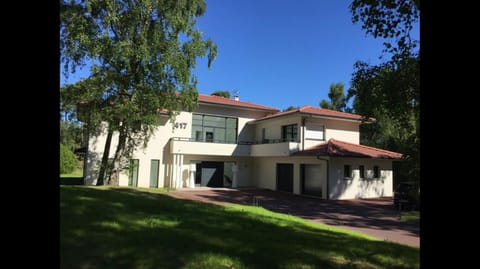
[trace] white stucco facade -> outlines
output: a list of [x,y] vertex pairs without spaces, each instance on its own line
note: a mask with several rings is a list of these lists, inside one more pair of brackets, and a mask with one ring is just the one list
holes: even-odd
[[[120,173],[119,186],[192,188],[210,183],[214,186],[231,187],[255,187],[281,191],[289,191],[295,194],[312,195],[327,199],[344,199],[392,196],[392,160],[365,158],[347,158],[307,156],[296,156],[295,153],[320,144],[325,144],[330,138],[354,144],[359,144],[359,120],[346,119],[324,116],[313,117],[299,112],[276,117],[276,111],[263,108],[247,107],[241,102],[237,105],[221,105],[221,98],[219,104],[199,102],[199,107],[193,112],[182,111],[176,118],[175,125],[164,115],[159,115],[159,124],[147,147],[137,149],[131,158],[139,161],[134,181],[126,172]],[[96,184],[99,163],[102,157],[106,138],[106,133],[104,129],[102,134],[90,137],[85,169],[85,184]],[[236,142],[215,140],[218,132],[222,137],[227,136],[227,128],[224,136],[217,127],[209,127],[213,120],[223,120],[236,122]],[[119,136],[113,135],[109,158],[113,158]],[[193,114],[205,119],[202,126],[193,128]],[[352,179],[344,179],[344,165],[350,165],[352,170]],[[374,165],[380,168],[380,178],[371,177]],[[359,165],[363,165],[368,176],[359,179]],[[288,135],[292,136],[286,140],[284,126],[293,126]],[[292,172],[291,178],[279,174],[279,170]],[[263,121],[262,117],[275,115]],[[157,170],[151,168],[158,163]],[[205,139],[208,135],[212,140]],[[153,173],[158,170],[158,176]]]

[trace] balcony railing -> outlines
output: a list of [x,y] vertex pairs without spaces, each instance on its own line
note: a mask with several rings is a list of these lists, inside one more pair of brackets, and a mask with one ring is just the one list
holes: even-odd
[[272,139],[260,141],[240,141],[236,144],[220,140],[205,141],[201,141],[191,138],[173,137],[171,140],[171,153],[184,154],[212,155],[221,156],[288,156],[293,152],[300,151],[300,142],[296,141],[291,141],[283,139]]
[[300,141],[287,139],[265,139],[261,141],[239,141],[238,144],[247,145],[251,145],[268,144],[273,144],[289,142],[296,143],[300,143]]
[[[172,137],[171,140],[176,141],[194,142],[211,143],[230,144],[237,144],[236,142],[232,141],[221,140],[215,139],[212,140],[208,139],[199,139],[180,137]],[[239,142],[238,144],[240,144]]]

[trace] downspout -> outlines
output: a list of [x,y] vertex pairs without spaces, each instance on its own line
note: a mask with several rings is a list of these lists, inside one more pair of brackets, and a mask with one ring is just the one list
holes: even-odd
[[302,151],[306,150],[305,149],[305,117],[302,117],[301,119],[302,135],[302,141],[301,139],[302,145]]

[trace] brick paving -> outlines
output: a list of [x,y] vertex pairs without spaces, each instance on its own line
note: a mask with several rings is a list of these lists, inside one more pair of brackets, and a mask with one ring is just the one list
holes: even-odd
[[239,189],[217,188],[200,187],[193,189],[181,189],[170,192],[173,196],[180,198],[195,200],[212,203],[230,203],[250,205],[257,203],[258,205],[275,212],[291,214],[311,221],[357,231],[385,240],[416,247],[420,247],[420,230],[418,224],[401,221],[399,218],[399,212],[393,208],[392,198],[337,200],[325,200],[264,189]]

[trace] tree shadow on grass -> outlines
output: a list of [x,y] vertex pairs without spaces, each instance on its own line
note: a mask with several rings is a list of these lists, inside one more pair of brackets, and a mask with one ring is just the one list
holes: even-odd
[[419,268],[418,250],[387,242],[369,240],[319,228],[303,223],[264,214],[256,214],[248,210],[242,211],[241,207],[232,208],[193,201],[176,199],[164,194],[147,192],[129,188],[104,188],[69,186],[62,186],[60,196],[60,206],[61,226],[60,232],[61,260],[61,268],[301,268]]

